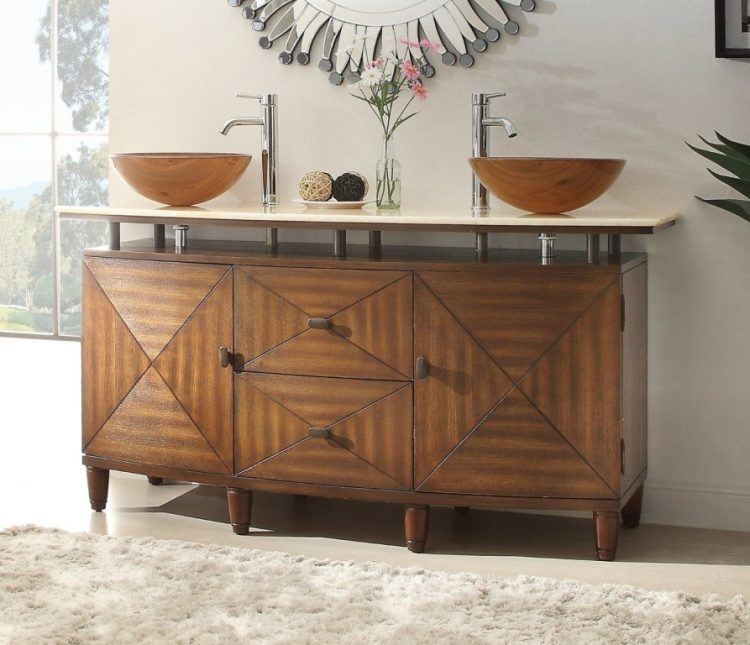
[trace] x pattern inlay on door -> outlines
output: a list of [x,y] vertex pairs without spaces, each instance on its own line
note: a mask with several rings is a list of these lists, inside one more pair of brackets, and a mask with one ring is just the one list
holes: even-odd
[[431,356],[429,378],[416,382],[416,434],[415,479],[418,490],[438,492],[471,492],[492,495],[520,495],[567,496],[572,491],[585,498],[616,497],[619,472],[618,431],[608,427],[619,419],[619,366],[620,302],[619,279],[604,275],[582,275],[577,280],[524,276],[522,280],[504,279],[490,283],[476,280],[473,274],[425,272],[415,278],[416,355]]
[[[221,370],[215,352],[220,345],[232,346],[232,274],[225,266],[131,261],[88,258],[83,269],[84,305],[83,338],[84,390],[89,394],[84,402],[84,449],[87,454],[204,472],[229,473],[232,469],[232,427],[231,370]],[[106,348],[111,355],[95,356],[101,348]]]

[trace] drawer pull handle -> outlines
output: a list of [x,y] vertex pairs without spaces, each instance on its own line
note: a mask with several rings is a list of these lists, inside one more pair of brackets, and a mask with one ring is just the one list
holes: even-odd
[[330,433],[329,429],[325,428],[318,428],[312,427],[308,429],[308,433],[309,437],[314,438],[328,438]]
[[330,329],[331,325],[330,321],[324,318],[309,318],[308,323],[309,327],[313,329]]
[[227,348],[223,346],[219,348],[219,363],[221,368],[229,367],[232,357],[231,352]]
[[415,371],[416,379],[424,379],[428,377],[429,371],[429,364],[426,358],[421,356],[416,359]]

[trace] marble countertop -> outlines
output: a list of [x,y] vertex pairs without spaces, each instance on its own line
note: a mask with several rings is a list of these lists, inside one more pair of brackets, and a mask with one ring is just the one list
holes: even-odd
[[479,233],[496,231],[517,232],[652,234],[673,225],[680,216],[676,213],[652,213],[605,210],[585,208],[567,215],[533,215],[494,209],[481,216],[473,216],[471,209],[446,211],[425,209],[406,209],[399,211],[378,211],[369,207],[361,210],[309,209],[294,204],[265,209],[260,206],[242,208],[178,207],[149,208],[124,206],[94,207],[61,206],[56,209],[62,219],[97,220],[126,223],[206,225],[229,225],[286,228],[305,228],[359,230],[407,230],[473,232]]

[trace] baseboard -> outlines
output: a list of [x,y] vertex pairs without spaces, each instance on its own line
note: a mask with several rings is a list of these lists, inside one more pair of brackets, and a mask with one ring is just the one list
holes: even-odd
[[727,530],[750,531],[750,490],[705,487],[687,483],[661,481],[648,479],[645,484],[642,523],[650,523]]

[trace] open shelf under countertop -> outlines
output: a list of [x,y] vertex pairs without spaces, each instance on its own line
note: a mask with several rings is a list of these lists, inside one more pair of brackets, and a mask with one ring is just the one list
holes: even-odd
[[552,215],[531,215],[518,212],[512,213],[495,209],[476,217],[471,210],[407,209],[399,211],[378,211],[369,209],[350,211],[318,209],[311,211],[295,205],[289,206],[281,205],[268,210],[260,206],[238,208],[216,207],[160,207],[150,208],[121,206],[97,207],[61,206],[56,209],[62,219],[96,220],[123,223],[209,225],[259,227],[387,231],[408,230],[485,233],[490,232],[540,232],[582,234],[652,234],[674,225],[679,217],[678,213],[651,213],[585,208],[570,214]]

